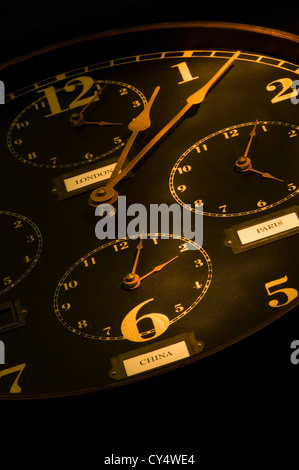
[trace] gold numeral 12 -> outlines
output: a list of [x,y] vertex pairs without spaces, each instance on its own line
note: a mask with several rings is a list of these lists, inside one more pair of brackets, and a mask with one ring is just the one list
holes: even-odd
[[71,80],[65,84],[64,89],[65,92],[73,92],[78,84],[82,85],[82,90],[73,100],[66,109],[62,109],[58,99],[56,91],[53,86],[48,87],[38,91],[38,93],[44,93],[44,96],[47,100],[51,113],[44,116],[47,117],[52,116],[61,113],[70,109],[74,109],[81,106],[88,104],[91,100],[96,101],[100,98],[98,96],[84,97],[94,84],[94,80],[88,76],[81,76]]

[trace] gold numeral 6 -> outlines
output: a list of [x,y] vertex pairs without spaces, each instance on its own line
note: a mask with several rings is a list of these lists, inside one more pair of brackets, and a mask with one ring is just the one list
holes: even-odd
[[[137,342],[142,342],[150,340],[160,335],[166,331],[169,325],[169,319],[166,315],[159,313],[151,313],[144,315],[137,319],[136,318],[137,314],[142,307],[146,304],[155,299],[149,299],[139,304],[128,313],[123,320],[121,326],[121,330],[124,338],[130,341]],[[149,338],[144,338],[142,334],[138,328],[138,323],[144,319],[150,319],[153,325],[154,335]]]

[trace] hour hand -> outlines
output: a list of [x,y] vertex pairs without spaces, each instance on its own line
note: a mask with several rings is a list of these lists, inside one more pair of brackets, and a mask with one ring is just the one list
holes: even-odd
[[284,182],[285,181],[274,176],[267,172],[263,172],[255,169],[252,167],[251,160],[249,157],[243,157],[245,158],[240,158],[235,162],[235,166],[238,172],[245,172],[250,171],[261,175],[262,177],[275,180],[280,182]]
[[277,178],[271,175],[270,173],[264,172],[259,171],[252,168],[250,164],[250,166],[248,170],[249,171],[254,172],[261,175],[262,177],[276,180],[277,181],[284,182],[284,180]]

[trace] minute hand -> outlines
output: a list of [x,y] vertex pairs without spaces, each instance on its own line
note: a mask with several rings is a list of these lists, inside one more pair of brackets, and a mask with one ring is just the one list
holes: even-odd
[[[224,74],[241,52],[237,50],[206,84],[186,99],[187,103],[164,127],[160,130],[136,156],[132,159],[128,165],[112,179],[109,182],[109,190],[112,190],[117,183],[127,175],[151,148],[171,129],[175,126],[175,125],[188,111],[193,106],[202,103],[210,90],[215,84]],[[95,190],[91,196],[93,202],[98,203],[105,202],[107,199],[103,196],[97,196]]]

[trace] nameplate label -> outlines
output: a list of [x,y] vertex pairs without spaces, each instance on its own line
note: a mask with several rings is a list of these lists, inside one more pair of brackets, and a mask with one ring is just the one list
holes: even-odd
[[254,242],[276,235],[281,234],[288,231],[299,227],[299,220],[296,211],[288,214],[250,226],[246,228],[236,231],[239,237],[242,244],[246,244]]
[[66,191],[69,192],[79,190],[86,187],[103,181],[109,179],[112,173],[116,163],[114,163],[109,165],[96,169],[86,172],[64,179],[64,183]]
[[155,350],[124,360],[123,363],[127,376],[131,376],[160,367],[185,358],[189,357],[190,355],[185,341],[180,341],[180,342]]

